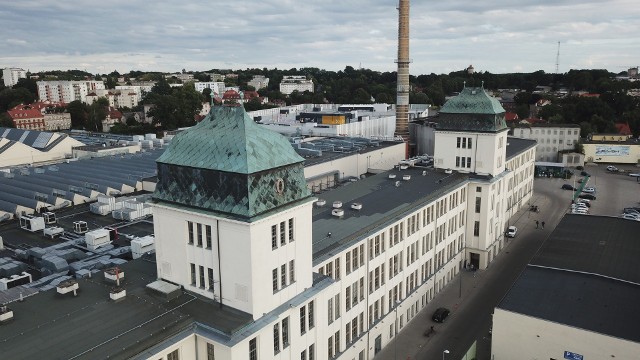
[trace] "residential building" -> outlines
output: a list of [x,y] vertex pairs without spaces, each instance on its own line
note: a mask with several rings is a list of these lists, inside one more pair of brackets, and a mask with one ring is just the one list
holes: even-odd
[[140,95],[133,90],[125,89],[104,89],[100,90],[96,90],[91,92],[85,97],[85,101],[87,104],[91,104],[96,101],[100,98],[106,98],[108,102],[110,107],[119,108],[125,107],[130,109],[138,105],[140,99]]
[[580,126],[576,124],[560,124],[544,123],[524,124],[520,123],[515,125],[513,129],[513,136],[521,138],[536,140],[538,144],[536,151],[536,161],[547,162],[561,162],[561,152],[574,150],[580,139]]
[[303,74],[302,76],[284,76],[280,84],[280,92],[286,95],[290,94],[294,91],[303,92],[305,91],[314,92],[314,85],[312,80],[306,78]]
[[38,93],[40,101],[46,101],[54,103],[60,103],[58,102],[69,103],[78,100],[82,102],[86,102],[86,96],[93,91],[106,89],[105,88],[104,82],[88,80],[89,81],[37,81]]
[[136,102],[140,102],[146,94],[151,92],[152,89],[156,82],[141,82],[141,83],[130,85],[118,85],[114,88],[122,92],[126,91],[130,94],[132,92],[136,94]]
[[[466,261],[483,270],[504,247],[503,233],[513,212],[527,203],[532,191],[535,142],[523,139],[507,139],[503,112],[481,88],[471,95],[464,92],[446,108],[452,116],[434,135],[448,154],[436,152],[436,168],[425,169],[404,161],[399,167],[323,193],[321,199],[313,198],[304,175],[303,158],[294,151],[288,139],[255,123],[241,106],[213,107],[209,115],[195,126],[177,134],[157,161],[157,185],[153,197],[154,206],[155,262],[135,260],[121,267],[128,277],[127,297],[120,304],[97,300],[109,290],[92,279],[77,279],[82,291],[78,297],[57,298],[57,306],[45,314],[29,311],[29,306],[41,305],[51,297],[46,291],[10,305],[23,318],[0,328],[0,338],[30,330],[31,337],[47,334],[57,345],[54,355],[67,358],[89,356],[88,348],[112,358],[153,359],[223,358],[228,359],[373,359],[459,272]],[[97,326],[95,336],[81,337],[83,329],[74,322],[54,322],[69,305],[75,310],[91,306],[90,321]],[[5,356],[32,356],[37,351],[27,337],[16,337]],[[466,165],[450,170],[462,154]],[[35,316],[44,327],[35,327],[29,319]],[[478,127],[473,117],[482,116],[484,127]],[[473,114],[489,106],[491,111]],[[455,116],[456,109],[468,109]]]
[[637,260],[640,255],[637,238],[640,227],[639,222],[609,216],[581,215],[568,214],[564,217],[494,310],[491,343],[491,359],[636,359],[640,351],[640,332],[638,328],[640,313],[637,308],[637,300],[640,296],[640,274],[637,270]]
[[208,88],[212,90],[212,93],[216,94],[221,95],[224,93],[225,89],[225,83],[221,81],[214,81],[212,82],[195,82],[194,84],[195,90],[201,93],[204,89]]
[[17,84],[18,80],[22,78],[26,78],[26,71],[20,68],[4,68],[3,71],[3,79],[5,87],[11,87]]
[[14,124],[17,129],[48,131],[54,131],[67,130],[71,128],[71,117],[69,113],[64,110],[64,104],[56,104],[40,102],[36,102],[28,105],[20,104],[7,111],[8,116],[13,120]]
[[163,76],[168,79],[173,78],[175,78],[183,82],[194,80],[194,75],[189,73],[176,73],[172,74],[168,74]]
[[253,87],[256,90],[260,90],[260,89],[268,87],[269,82],[269,78],[264,77],[266,76],[258,75],[254,75],[252,79],[248,83],[248,85]]

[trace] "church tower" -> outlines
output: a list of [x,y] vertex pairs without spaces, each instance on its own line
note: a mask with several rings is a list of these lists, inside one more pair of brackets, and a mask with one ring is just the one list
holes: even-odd
[[159,278],[181,286],[190,291],[253,315],[254,319],[275,308],[312,285],[312,266],[311,221],[312,199],[304,178],[303,160],[282,135],[260,127],[248,116],[243,107],[213,107],[209,115],[195,126],[177,135],[167,149],[157,161],[159,183],[153,196],[157,267]]
[[460,172],[475,173],[481,175],[495,176],[503,172],[505,168],[507,134],[508,130],[505,120],[505,111],[498,100],[491,96],[481,87],[465,87],[459,95],[446,102],[439,112],[439,119],[435,133],[434,163],[436,168],[454,170]]

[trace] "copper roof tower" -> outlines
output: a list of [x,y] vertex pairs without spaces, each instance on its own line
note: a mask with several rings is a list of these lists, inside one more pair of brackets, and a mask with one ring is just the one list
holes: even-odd
[[408,121],[409,99],[410,84],[409,81],[409,13],[410,5],[409,0],[399,0],[399,4],[398,8],[399,12],[398,43],[398,57],[396,61],[397,65],[397,90],[396,113],[396,123],[395,134],[402,137],[406,143],[409,141]]

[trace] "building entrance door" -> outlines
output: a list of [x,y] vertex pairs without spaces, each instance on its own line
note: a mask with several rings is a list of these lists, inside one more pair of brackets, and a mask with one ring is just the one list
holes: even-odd
[[374,356],[378,354],[378,352],[380,352],[382,348],[381,341],[381,335],[379,335],[379,336],[375,338],[374,351]]
[[479,269],[480,257],[481,256],[477,253],[470,252],[470,264],[474,266],[472,267],[475,269]]

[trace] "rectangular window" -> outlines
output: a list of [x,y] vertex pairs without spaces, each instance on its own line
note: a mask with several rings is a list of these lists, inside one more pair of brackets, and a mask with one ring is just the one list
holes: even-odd
[[328,350],[327,348],[328,355],[329,360],[330,359],[334,357],[333,346],[333,338],[331,337],[329,337],[327,343]]
[[191,283],[194,287],[196,284],[196,265],[192,263],[190,264],[191,274]]
[[207,360],[215,360],[214,344],[207,343]]
[[347,252],[345,255],[346,275],[351,273],[351,252]]
[[281,222],[280,225],[280,242],[281,246],[287,245],[286,244],[286,235],[285,222]]
[[272,270],[272,283],[273,293],[276,293],[278,290],[278,272],[277,268]]
[[309,360],[314,360],[315,356],[315,344],[311,344],[309,347]]
[[167,355],[167,360],[179,360],[179,349],[176,349]]
[[315,326],[314,319],[314,303],[312,300],[308,305],[308,328],[311,329]]
[[461,137],[457,137],[457,148],[460,148],[461,146]]
[[335,273],[335,279],[338,280],[340,279],[340,258],[337,258],[334,263],[335,263],[334,267]]
[[289,263],[289,282],[291,283],[295,282],[295,270],[294,261],[296,260],[290,260]]
[[280,335],[279,328],[279,324],[275,324],[273,328],[273,340],[274,354],[275,354],[279,353],[280,349],[280,338],[279,340]]
[[208,282],[209,290],[213,291],[215,282],[214,283],[213,269],[209,268],[207,269],[208,273]]
[[468,148],[471,149],[472,147],[472,138],[468,138]]
[[307,360],[307,351],[306,349],[301,352],[300,360]]
[[188,229],[188,242],[189,244],[193,244],[194,242],[193,225],[193,223],[189,221],[188,223],[187,221]]
[[339,353],[340,351],[340,331],[337,331],[334,335],[334,350],[335,354]]
[[212,230],[210,225],[206,225],[205,227],[206,235],[206,247],[210,249],[211,247],[212,249],[212,235],[211,230]]
[[282,320],[282,338],[283,348],[285,348],[289,346],[289,319],[288,317]]
[[467,162],[466,160],[467,164],[466,164],[467,166],[465,167],[470,168],[471,168],[471,157],[467,157]]
[[272,225],[271,229],[272,241],[272,249],[276,249],[277,247],[277,225]]
[[475,221],[474,224],[474,236],[479,236],[480,223],[479,221]]
[[203,225],[198,223],[197,226],[197,246],[198,246],[202,247],[203,245],[202,226]]
[[462,148],[466,148],[467,146],[466,147],[466,142],[467,138],[462,138]]
[[200,284],[199,284],[201,288],[204,288],[205,286],[205,277],[204,266],[199,266],[199,270]]
[[475,207],[475,211],[476,213],[480,213],[481,207],[481,197],[476,197]]
[[458,156],[456,156],[456,162],[455,166],[458,167],[460,167],[460,157]]
[[336,294],[338,295],[335,295],[335,301],[334,305],[335,315],[335,319],[339,319],[340,317],[340,294]]
[[249,360],[258,360],[257,351],[257,343],[256,338],[254,338],[249,341]]
[[286,287],[287,284],[286,279],[287,275],[286,268],[286,264],[285,264],[281,265],[280,275],[281,277],[281,286],[282,288]]
[[295,240],[294,233],[294,219],[292,218],[288,220],[289,241],[290,242],[294,241]]
[[300,317],[300,325],[301,335],[305,333],[306,331],[306,308],[307,307],[303,306],[299,309]]

